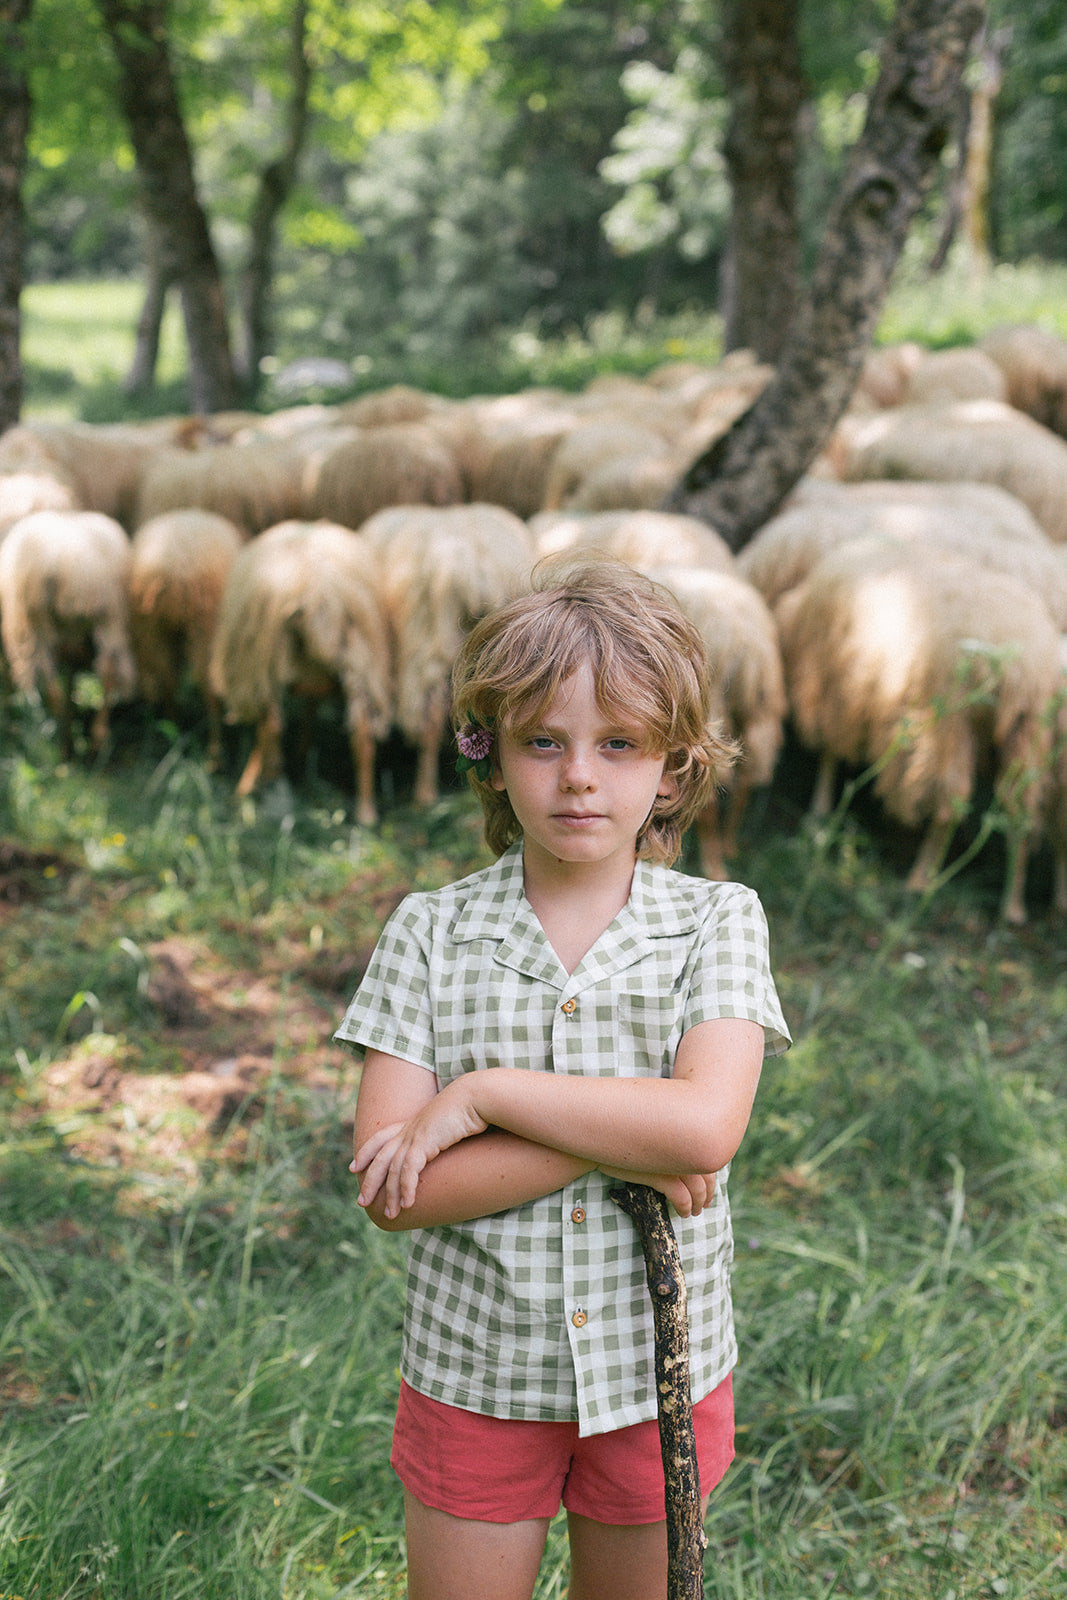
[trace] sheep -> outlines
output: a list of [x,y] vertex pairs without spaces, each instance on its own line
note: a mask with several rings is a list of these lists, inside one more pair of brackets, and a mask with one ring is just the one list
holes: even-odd
[[450,505],[462,500],[464,489],[459,467],[452,449],[422,422],[387,425],[357,433],[328,450],[305,470],[301,500],[303,517],[310,520],[325,519],[356,530],[377,511],[390,505],[409,504]]
[[1067,542],[1067,442],[1010,405],[991,400],[957,402],[942,406],[908,406],[864,417],[847,417],[840,422],[826,453],[838,476],[845,480],[885,478],[956,481],[961,479],[996,484],[1012,493],[1028,507],[1048,535],[1057,542]]
[[982,338],[978,347],[997,364],[1005,377],[1008,402],[1061,436],[1067,436],[1067,341],[1062,336],[1035,325],[1023,324],[995,328]]
[[71,485],[79,507],[103,513],[119,521],[128,532],[135,525],[139,480],[148,463],[162,447],[185,445],[193,424],[183,419],[163,419],[154,423],[98,425],[80,423],[28,422],[8,431],[0,442],[0,470],[7,464],[36,466],[53,472]]
[[1049,710],[1057,684],[1059,637],[1039,597],[1009,576],[984,572],[971,561],[902,553],[895,541],[871,537],[828,552],[776,607],[792,719],[803,742],[823,755],[813,803],[816,815],[828,810],[833,762],[840,760],[874,769],[874,791],[895,821],[926,830],[907,880],[910,889],[927,890],[936,877],[961,815],[972,800],[980,762],[991,764],[999,800],[1010,820],[1010,851],[1000,914],[1011,923],[1025,921],[1023,890],[1026,851],[1048,784],[1051,737]]
[[547,467],[541,501],[541,509],[554,510],[569,506],[590,474],[607,464],[623,458],[649,460],[664,458],[668,452],[668,447],[662,436],[649,426],[612,419],[585,420],[571,429],[559,440]]
[[669,589],[703,638],[707,652],[710,681],[714,690],[713,712],[741,747],[739,760],[722,781],[730,802],[724,827],[718,800],[715,796],[695,822],[702,872],[709,878],[725,878],[725,863],[735,852],[739,827],[753,789],[770,784],[782,743],[787,703],[777,627],[768,607],[753,586],[734,572],[683,565],[645,567],[646,574]]
[[490,400],[475,400],[457,404],[449,413],[431,419],[428,425],[447,442],[460,466],[465,498],[474,503],[495,503],[524,519],[538,512],[544,504],[546,480],[557,448],[575,422],[576,416],[555,393],[536,390]]
[[208,763],[216,766],[221,753],[221,709],[208,677],[211,646],[226,579],[244,539],[236,524],[210,511],[184,509],[161,513],[138,527],[132,541],[129,581],[131,639],[142,693],[173,719],[180,685],[186,670],[206,703],[208,715]]
[[194,508],[212,512],[233,522],[247,535],[254,535],[281,521],[294,517],[299,510],[303,464],[291,440],[258,438],[189,451],[161,449],[146,463],[138,486],[136,526],[168,511]]
[[891,345],[873,348],[866,354],[852,402],[858,404],[857,409],[896,407],[903,403],[909,377],[924,356],[923,347],[914,341],[903,341]]
[[603,554],[639,567],[666,565],[695,565],[718,571],[733,571],[737,563],[726,542],[706,523],[684,515],[648,510],[587,513],[541,512],[530,519],[529,526],[538,558],[566,552]]
[[414,799],[417,806],[430,807],[438,797],[438,763],[450,706],[450,674],[463,639],[475,621],[522,591],[529,577],[533,551],[524,522],[503,507],[476,503],[448,508],[408,506],[384,509],[365,523],[362,532],[378,568],[395,651],[397,726],[418,751]]
[[341,686],[355,775],[357,821],[369,827],[378,820],[374,797],[375,745],[388,731],[392,713],[390,649],[385,615],[379,596],[379,562],[362,536],[338,524],[290,520],[263,532],[239,551],[230,569],[219,610],[209,667],[210,688],[226,705],[229,719],[255,724],[255,744],[236,787],[238,795],[250,795],[258,783],[278,776],[282,767],[283,702],[287,691],[320,700]]
[[925,551],[969,556],[988,570],[1014,573],[1043,595],[1056,626],[1067,627],[1067,570],[1058,558],[1058,552],[1024,506],[1005,491],[983,484],[940,484],[870,481],[852,485],[808,480],[795,491],[785,509],[765,524],[737,557],[738,566],[772,607],[784,592],[801,581],[823,552],[857,538],[877,533]]
[[63,475],[61,470],[11,470],[0,471],[0,539],[12,524],[35,510],[69,510],[84,509],[70,480]]
[[444,398],[408,385],[397,384],[387,388],[370,392],[350,401],[342,402],[336,408],[340,420],[362,429],[372,429],[406,423],[422,421],[437,411],[447,408],[450,403]]
[[620,510],[654,510],[661,507],[682,476],[683,469],[674,455],[619,455],[606,460],[590,470],[568,500],[568,511],[590,513]]
[[97,512],[74,510],[37,510],[10,526],[0,546],[0,634],[14,686],[34,702],[42,694],[57,724],[65,757],[73,752],[73,674],[80,670],[94,670],[102,689],[101,702],[91,723],[91,746],[99,754],[109,740],[111,707],[135,694],[136,674],[129,641],[127,587],[130,553],[129,540],[117,520]]
[[928,404],[977,399],[1008,400],[1007,385],[1002,370],[989,354],[971,346],[924,352],[906,376],[902,404]]

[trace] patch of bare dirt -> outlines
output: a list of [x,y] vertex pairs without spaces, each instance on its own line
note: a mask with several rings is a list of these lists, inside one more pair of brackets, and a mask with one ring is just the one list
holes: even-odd
[[180,1070],[162,1073],[137,1070],[143,1055],[140,1041],[89,1033],[43,1071],[37,1092],[73,1155],[110,1166],[152,1172],[192,1182],[204,1158],[239,1159],[249,1127],[262,1113],[265,1086],[279,1075],[292,1080],[341,1121],[350,1118],[357,1073],[352,1057],[331,1040],[340,1015],[282,972],[241,970],[222,962],[205,944],[175,936],[146,948],[149,965],[144,991],[157,1017],[156,1039],[180,1065]]

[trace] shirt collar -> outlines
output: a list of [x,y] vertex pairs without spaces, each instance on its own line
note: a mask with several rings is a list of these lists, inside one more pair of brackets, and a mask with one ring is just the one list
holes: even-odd
[[597,981],[627,967],[650,952],[656,939],[694,932],[701,920],[700,901],[706,899],[706,881],[687,877],[641,860],[636,863],[629,901],[568,978],[523,891],[522,844],[518,841],[476,879],[452,926],[452,939],[459,944],[481,939],[498,941],[494,960],[561,988]]

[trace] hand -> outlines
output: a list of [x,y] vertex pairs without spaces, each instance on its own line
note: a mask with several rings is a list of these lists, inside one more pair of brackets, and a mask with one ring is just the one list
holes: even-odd
[[414,1202],[419,1177],[425,1166],[443,1151],[464,1139],[485,1132],[487,1124],[472,1106],[469,1093],[468,1074],[445,1087],[408,1121],[382,1126],[356,1152],[349,1169],[361,1176],[359,1204],[368,1207],[383,1190],[385,1218],[393,1219]]
[[619,1181],[647,1185],[662,1194],[676,1213],[682,1216],[698,1216],[704,1208],[713,1202],[717,1185],[717,1174],[688,1174],[684,1175],[643,1173],[601,1166],[599,1170],[607,1176]]

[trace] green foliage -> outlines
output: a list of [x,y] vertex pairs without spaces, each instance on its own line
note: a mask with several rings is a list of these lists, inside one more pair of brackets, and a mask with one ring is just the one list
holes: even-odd
[[1011,30],[1004,60],[1004,81],[994,107],[997,129],[991,202],[997,252],[1013,262],[1037,255],[1061,260],[1067,252],[1067,199],[1063,179],[1067,158],[1067,137],[1062,110],[1067,88],[1067,33],[1062,0],[1031,0],[1025,7],[996,0],[991,8],[993,25]]

